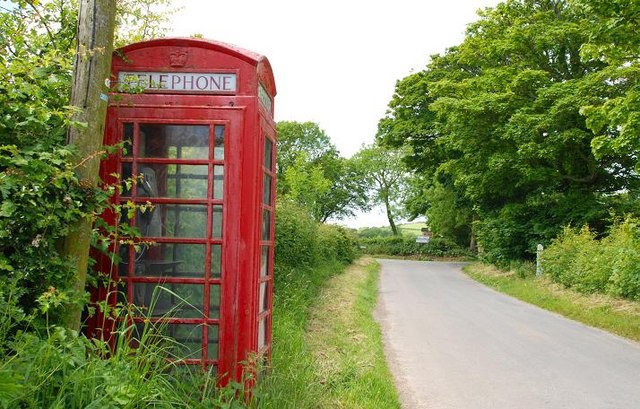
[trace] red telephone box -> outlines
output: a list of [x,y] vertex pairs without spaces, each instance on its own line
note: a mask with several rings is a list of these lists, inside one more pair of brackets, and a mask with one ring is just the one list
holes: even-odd
[[[180,343],[185,362],[209,367],[214,365],[222,377],[241,378],[241,364],[252,353],[270,355],[271,333],[274,246],[275,150],[276,132],[273,117],[273,101],[276,91],[271,66],[265,57],[233,46],[208,40],[179,38],[153,40],[130,45],[114,52],[112,67],[115,92],[110,95],[104,141],[108,146],[124,141],[125,148],[102,162],[102,179],[117,183],[132,177],[137,180],[114,197],[116,203],[152,203],[153,209],[134,211],[126,222],[138,227],[145,241],[154,242],[150,247],[122,244],[116,250],[122,260],[116,265],[101,266],[119,283],[120,299],[145,309],[150,321],[162,323],[163,332]],[[108,287],[98,291],[95,297],[115,304],[117,298]],[[94,331],[109,330],[109,319],[94,320]],[[141,327],[144,321],[142,316],[133,320]]]

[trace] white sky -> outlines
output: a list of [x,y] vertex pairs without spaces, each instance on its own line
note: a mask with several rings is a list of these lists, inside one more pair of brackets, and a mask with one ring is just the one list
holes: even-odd
[[[174,5],[183,8],[172,16],[170,36],[188,36],[198,33],[207,38],[232,44],[267,56],[273,67],[278,94],[275,99],[275,119],[318,123],[331,139],[343,156],[350,157],[365,143],[373,142],[378,122],[384,115],[393,94],[396,81],[426,66],[430,55],[444,52],[446,48],[461,43],[466,25],[477,18],[477,9],[495,6],[500,0],[325,0],[321,1],[287,0],[174,0]],[[386,220],[381,211],[375,211],[343,223],[353,227],[386,225]]]

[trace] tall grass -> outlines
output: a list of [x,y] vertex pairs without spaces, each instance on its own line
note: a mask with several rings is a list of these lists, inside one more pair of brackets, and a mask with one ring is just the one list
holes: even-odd
[[342,270],[344,265],[336,262],[329,262],[317,267],[300,269],[280,268],[276,277],[280,278],[274,299],[273,338],[273,347],[271,363],[267,373],[258,385],[257,394],[260,408],[297,409],[327,407],[327,396],[317,376],[318,367],[305,339],[309,308],[317,298],[326,280]]
[[[132,317],[145,317],[134,305],[119,309],[119,326],[113,334],[114,345],[108,340],[91,339],[60,327],[50,326],[45,335],[34,332],[21,332],[13,338],[10,350],[4,352],[0,366],[0,408],[11,408],[205,408],[228,407],[239,399],[233,385],[226,389],[217,389],[215,373],[203,372],[201,368],[181,365],[177,352],[183,347],[172,338],[164,335],[163,323],[151,325],[147,317],[142,331],[133,323]],[[152,309],[146,315],[151,317]]]
[[[108,340],[91,339],[55,326],[46,326],[46,332],[18,331],[10,325],[12,312],[0,305],[0,408],[193,408],[307,408],[326,407],[326,391],[317,376],[317,362],[309,352],[305,338],[308,310],[328,278],[338,273],[355,258],[357,253],[355,241],[347,230],[338,227],[320,226],[311,220],[305,212],[291,204],[279,204],[277,222],[272,361],[260,375],[253,394],[246,393],[243,383],[230,382],[226,388],[217,388],[216,373],[203,371],[200,367],[181,365],[179,350],[183,347],[172,338],[164,335],[163,323],[151,325],[153,306],[145,311],[136,310],[136,306],[119,306],[120,324],[115,333],[115,349]],[[139,334],[139,326],[132,324],[134,316],[142,319],[145,324]],[[44,301],[50,303],[57,302],[53,291]]]
[[393,380],[385,359],[380,328],[373,318],[373,312],[377,304],[379,265],[369,258],[363,258],[347,269],[345,273],[331,279],[323,291],[319,300],[312,309],[312,319],[308,334],[308,341],[314,354],[320,364],[319,374],[327,395],[331,397],[330,407],[369,408],[399,408],[400,404]]

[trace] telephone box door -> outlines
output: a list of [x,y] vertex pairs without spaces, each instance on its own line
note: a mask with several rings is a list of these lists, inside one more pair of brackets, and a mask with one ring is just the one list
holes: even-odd
[[[103,166],[103,175],[120,175],[123,188],[114,200],[124,208],[122,218],[140,231],[141,239],[130,243],[122,242],[117,250],[121,260],[113,277],[121,283],[118,289],[122,301],[136,306],[139,311],[134,319],[140,334],[146,325],[156,325],[162,333],[177,341],[176,356],[190,363],[216,366],[219,374],[230,370],[234,360],[234,321],[233,306],[236,301],[238,278],[232,266],[238,256],[236,246],[226,246],[238,241],[236,230],[227,227],[228,220],[237,220],[238,206],[233,203],[237,186],[227,180],[239,180],[242,149],[239,145],[244,119],[242,110],[197,108],[189,110],[189,119],[180,118],[174,110],[166,108],[141,108],[111,107],[107,126],[108,144],[124,141],[124,146],[117,159]],[[136,211],[128,211],[128,202],[137,205]]]

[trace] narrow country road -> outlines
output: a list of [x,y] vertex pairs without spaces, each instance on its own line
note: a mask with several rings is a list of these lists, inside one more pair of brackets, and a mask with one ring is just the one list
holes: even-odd
[[453,409],[640,409],[640,345],[561,317],[486,288],[460,273],[461,263],[378,260],[381,264],[380,296],[377,314],[383,329],[385,349],[401,393],[404,408]]

